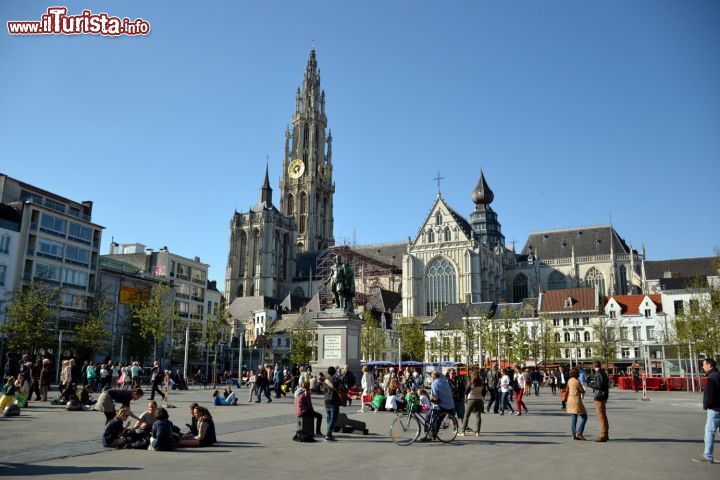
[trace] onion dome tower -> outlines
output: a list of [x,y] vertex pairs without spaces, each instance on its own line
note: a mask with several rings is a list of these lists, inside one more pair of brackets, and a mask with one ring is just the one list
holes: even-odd
[[476,206],[470,217],[474,238],[488,248],[493,249],[498,245],[505,246],[505,238],[501,231],[501,226],[497,219],[497,215],[490,206],[494,199],[494,194],[488,185],[485,179],[484,174],[481,169],[481,174],[477,184],[471,194],[472,201]]

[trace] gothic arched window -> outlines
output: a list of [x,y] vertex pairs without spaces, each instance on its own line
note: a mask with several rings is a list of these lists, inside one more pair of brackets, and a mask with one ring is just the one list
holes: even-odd
[[427,232],[427,243],[434,243],[435,239],[434,231],[430,230]]
[[444,231],[444,241],[446,242],[450,242],[451,240],[451,232],[449,228],[447,226]]
[[515,302],[520,302],[528,297],[528,279],[525,275],[521,273],[516,276],[513,283],[513,293]]
[[571,337],[569,332],[565,332],[564,337],[564,341],[566,342],[570,342],[570,339]]
[[307,206],[307,195],[303,192],[301,192],[299,200],[299,211],[300,215],[298,232],[301,234],[305,233],[306,222]]
[[[251,261],[252,262],[251,267],[252,269],[250,274],[254,277],[259,270],[260,260],[260,244],[261,240],[260,231],[256,229],[253,235],[253,255]],[[251,296],[253,295],[251,292]]]
[[561,334],[559,333],[555,333],[555,340],[556,342],[560,342],[561,340]]
[[627,269],[625,265],[621,265],[619,269],[619,288],[620,294],[624,294],[623,295],[628,293],[627,282]]
[[588,331],[584,332],[584,340],[585,342],[589,342],[591,339],[591,337],[590,332],[586,332]]
[[[241,230],[239,237],[239,251],[238,276],[242,277],[244,275],[246,267],[247,247],[247,236],[245,232]],[[241,294],[237,296],[242,296]]]
[[305,150],[307,150],[309,141],[309,132],[308,125],[306,124],[304,125],[303,140],[303,146]]
[[293,215],[295,211],[295,207],[294,196],[290,193],[287,198],[287,202],[286,215],[291,216]]
[[439,211],[437,211],[435,216],[436,224],[437,225],[441,225],[442,223],[442,213]]
[[550,275],[548,279],[548,290],[552,290],[563,289],[567,288],[567,283],[565,275],[558,271],[553,271]]
[[434,315],[442,311],[446,305],[457,301],[456,288],[456,272],[454,266],[446,259],[441,257],[432,261],[427,269],[426,280],[426,300],[427,302],[426,315]]
[[596,287],[598,290],[600,295],[605,295],[605,282],[604,275],[598,270],[594,266],[586,273],[585,280],[586,284],[590,287]]
[[242,297],[244,292],[243,285],[239,285],[237,289],[237,297]]

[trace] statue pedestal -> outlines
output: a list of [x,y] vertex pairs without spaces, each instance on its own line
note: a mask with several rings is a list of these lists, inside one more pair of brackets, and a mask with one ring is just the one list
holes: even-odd
[[318,361],[312,364],[314,374],[321,371],[326,374],[328,366],[344,368],[347,364],[358,379],[360,368],[360,334],[363,321],[355,313],[349,314],[342,309],[332,308],[317,313],[313,319],[318,326],[317,330],[318,338]]

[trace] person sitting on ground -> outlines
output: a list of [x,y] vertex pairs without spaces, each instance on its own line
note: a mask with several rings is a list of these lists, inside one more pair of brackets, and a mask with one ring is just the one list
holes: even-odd
[[118,388],[116,389],[110,389],[105,391],[100,394],[96,403],[94,409],[103,412],[106,417],[106,423],[110,422],[115,416],[115,402],[120,403],[122,406],[127,408],[128,416],[140,421],[140,418],[133,414],[129,407],[131,401],[140,399],[144,394],[142,388],[136,388],[132,390]]
[[3,387],[3,395],[0,399],[0,411],[4,410],[7,406],[12,404],[16,401],[15,394],[16,393],[15,378],[12,376],[8,376],[5,383]]
[[79,401],[77,395],[77,385],[72,382],[71,383],[60,385],[61,391],[60,396],[52,401],[51,403],[55,405],[66,405],[69,401],[74,400]]
[[197,419],[194,414],[194,410],[199,405],[195,402],[193,402],[189,405],[189,409],[191,417],[191,422],[186,424],[189,430],[186,435],[190,434],[194,436],[198,434],[197,425]]
[[385,401],[385,407],[384,405],[386,411],[395,412],[398,408],[398,403],[397,390],[391,387],[390,388],[389,393]]
[[384,406],[387,398],[383,395],[381,390],[376,386],[373,390],[373,398],[371,403],[376,411],[380,410],[384,410]]
[[15,403],[21,408],[26,408],[28,405],[28,400],[30,393],[30,384],[24,373],[19,373],[15,385],[16,389],[15,394],[16,399]]
[[294,401],[295,413],[297,417],[313,417],[316,421],[315,436],[322,436],[321,430],[322,414],[315,411],[312,405],[310,388],[310,384],[307,380],[294,392]]
[[173,430],[173,424],[169,420],[169,415],[166,409],[162,407],[157,409],[156,416],[156,420],[152,425],[152,434],[151,436],[149,450],[160,451],[169,451],[175,449],[175,438]]
[[117,413],[114,419],[110,421],[106,424],[102,439],[103,446],[107,448],[147,448],[147,437],[142,433],[138,433],[130,429],[125,428],[123,424],[127,420],[131,413],[128,407],[122,407]]
[[140,419],[136,423],[133,428],[136,429],[141,429],[150,432],[152,429],[153,424],[157,421],[157,414],[158,408],[157,404],[154,400],[150,400],[148,404],[148,409],[140,415]]
[[207,409],[201,406],[197,406],[194,410],[194,415],[197,419],[197,426],[198,434],[194,436],[188,435],[185,436],[180,440],[179,447],[204,447],[211,446],[217,442],[215,427],[212,417]]
[[213,405],[218,406],[233,406],[237,405],[237,400],[235,392],[230,392],[227,397],[228,398],[223,398],[220,394],[219,390],[215,389],[213,393]]
[[76,393],[77,399],[81,405],[89,405],[94,404],[91,398],[92,387],[90,385],[86,385],[82,388],[77,388]]

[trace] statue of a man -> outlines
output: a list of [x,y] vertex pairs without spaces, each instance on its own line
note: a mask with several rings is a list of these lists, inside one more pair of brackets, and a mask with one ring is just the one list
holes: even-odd
[[335,307],[338,308],[342,308],[340,294],[341,289],[342,291],[342,283],[343,267],[341,255],[336,255],[335,262],[331,267],[330,274],[323,284],[325,285],[330,284],[334,299]]
[[354,312],[353,303],[353,299],[355,296],[355,284],[354,273],[350,264],[346,260],[342,265],[341,269],[342,273],[342,286],[341,293],[342,307],[346,313],[350,314]]

